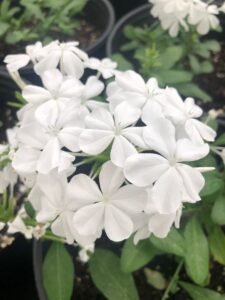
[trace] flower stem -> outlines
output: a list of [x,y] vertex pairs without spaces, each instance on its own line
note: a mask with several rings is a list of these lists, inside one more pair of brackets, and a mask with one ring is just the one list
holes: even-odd
[[176,280],[183,265],[184,262],[185,261],[181,260],[171,280],[161,299],[161,300],[165,300],[167,299],[172,288]]

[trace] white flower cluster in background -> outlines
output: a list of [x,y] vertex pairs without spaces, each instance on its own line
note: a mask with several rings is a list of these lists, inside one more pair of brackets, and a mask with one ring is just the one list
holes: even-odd
[[[43,87],[27,84],[23,87],[22,94],[27,103],[18,113],[17,145],[12,160],[12,167],[23,179],[28,178],[32,189],[28,197],[35,210],[38,224],[49,226],[54,234],[64,238],[68,244],[77,243],[83,247],[82,257],[86,257],[85,251],[93,250],[95,240],[99,238],[104,230],[110,240],[117,242],[127,239],[133,234],[135,243],[147,237],[152,233],[158,237],[165,238],[174,222],[178,228],[184,203],[194,203],[200,200],[199,194],[204,186],[204,179],[201,173],[211,168],[192,168],[190,163],[205,157],[209,151],[209,146],[206,142],[213,142],[217,133],[198,119],[202,114],[201,108],[197,106],[192,98],[187,98],[184,102],[174,88],[159,89],[156,79],[152,78],[145,82],[140,75],[132,71],[121,72],[116,70],[116,64],[108,59],[101,61],[91,58],[77,48],[77,44],[54,42],[43,48],[39,42],[33,48],[31,59],[34,63],[34,69],[40,76],[43,83]],[[87,67],[97,70],[97,75],[82,76]],[[7,57],[8,69],[13,71],[12,60]],[[101,76],[105,78],[113,77],[109,84],[101,80]],[[105,90],[106,96],[100,101],[99,97]],[[26,49],[32,49],[31,45]]]
[[218,17],[219,13],[224,11],[224,5],[220,7],[214,4],[207,3],[207,1],[197,0],[148,0],[153,6],[151,10],[151,14],[160,20],[162,28],[169,31],[170,36],[175,37],[177,36],[181,27],[188,31],[191,26],[196,26],[196,29],[199,34],[204,35],[208,33],[212,29],[216,29],[220,23]]

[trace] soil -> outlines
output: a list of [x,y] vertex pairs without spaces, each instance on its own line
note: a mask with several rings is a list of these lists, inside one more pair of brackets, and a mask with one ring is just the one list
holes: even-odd
[[221,42],[221,50],[220,52],[213,55],[212,54],[211,62],[213,63],[214,67],[214,72],[210,74],[201,75],[197,77],[196,78],[196,83],[204,90],[212,96],[213,100],[213,106],[216,107],[220,108],[224,106],[225,106],[225,42]]
[[[74,31],[74,35],[70,36],[66,36],[62,34],[59,32],[53,31],[49,33],[49,37],[50,35],[53,41],[54,40],[59,39],[59,40],[64,42],[73,41],[79,41],[80,45],[78,46],[83,50],[87,49],[90,46],[94,44],[101,34],[102,30],[92,23],[86,20],[85,16],[80,15],[82,16],[77,20],[80,21],[80,26]],[[7,54],[11,54],[24,53],[26,45],[29,44],[35,43],[35,41],[29,41],[18,43],[14,45],[9,45],[5,44],[0,39],[0,63],[2,63],[4,58]]]

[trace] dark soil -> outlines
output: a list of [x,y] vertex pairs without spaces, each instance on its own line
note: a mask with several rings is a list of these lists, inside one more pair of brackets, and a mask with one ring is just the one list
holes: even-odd
[[204,90],[212,96],[213,100],[213,105],[216,107],[220,108],[224,106],[225,106],[225,42],[221,42],[221,50],[220,52],[213,55],[212,54],[211,62],[213,63],[214,67],[214,72],[210,74],[199,75],[196,79],[196,83]]

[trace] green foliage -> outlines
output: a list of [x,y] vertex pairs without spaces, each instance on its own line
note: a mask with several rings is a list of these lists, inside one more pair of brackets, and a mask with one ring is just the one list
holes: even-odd
[[156,237],[152,235],[150,238],[151,243],[157,248],[163,252],[166,253],[174,254],[183,257],[185,254],[185,242],[183,236],[179,233],[177,229],[173,228],[172,228],[167,237],[163,239],[156,238]]
[[134,245],[133,238],[133,236],[127,240],[124,245],[122,250],[121,259],[121,268],[123,272],[127,273],[135,271],[139,269],[144,266],[151,261],[158,252],[155,248],[150,242],[149,240],[140,241],[137,245]]
[[214,40],[208,40],[201,42],[200,37],[193,29],[188,32],[183,32],[176,38],[172,38],[156,22],[150,26],[138,27],[129,25],[124,28],[124,34],[128,41],[122,45],[121,50],[122,52],[131,51],[138,64],[138,69],[147,80],[150,77],[156,77],[162,87],[167,85],[171,85],[177,88],[179,92],[185,96],[194,97],[205,102],[212,101],[211,96],[201,89],[197,84],[193,83],[194,76],[213,72],[213,66],[209,61],[211,54],[220,51],[220,44]]
[[124,71],[128,70],[132,70],[133,68],[132,64],[127,60],[120,54],[116,54],[112,55],[112,60],[116,62],[117,62],[119,69],[119,70]]
[[225,296],[218,293],[209,289],[203,288],[189,283],[183,282],[179,282],[180,286],[187,291],[190,296],[191,296],[193,300],[225,300]]
[[211,216],[213,222],[219,225],[225,225],[225,196],[223,195],[219,195],[219,196],[215,201],[212,209]]
[[90,260],[89,270],[93,281],[97,287],[103,294],[107,299],[112,300],[137,300],[139,299],[132,275],[130,274],[123,273],[120,266],[120,261],[118,257],[110,251],[101,249],[96,249],[93,255]]
[[214,226],[209,236],[209,244],[211,252],[213,256],[216,261],[223,265],[225,265],[225,236],[222,230],[219,226]]
[[45,257],[43,265],[43,280],[44,286],[48,296],[48,300],[70,300],[72,295],[74,282],[74,265],[71,257],[62,243],[57,242],[53,242],[48,251]]
[[187,224],[185,228],[184,234],[185,240],[185,266],[187,273],[194,282],[200,285],[204,285],[208,279],[209,273],[209,251],[208,242],[202,227],[200,223],[196,217],[193,217]]
[[3,0],[0,6],[0,41],[1,41],[7,44],[15,44],[19,42],[30,42],[38,39],[41,40],[52,41],[51,35],[55,36],[55,34],[59,33],[69,37],[73,35],[74,31],[80,26],[79,20],[75,19],[76,15],[82,11],[88,0],[72,0],[74,1],[67,0],[63,1],[43,0],[20,0],[16,6],[12,0]]
[[166,288],[167,286],[167,282],[163,275],[159,272],[154,270],[148,269],[150,268],[145,268],[144,271],[147,281],[147,282],[155,288],[159,290],[162,290]]

